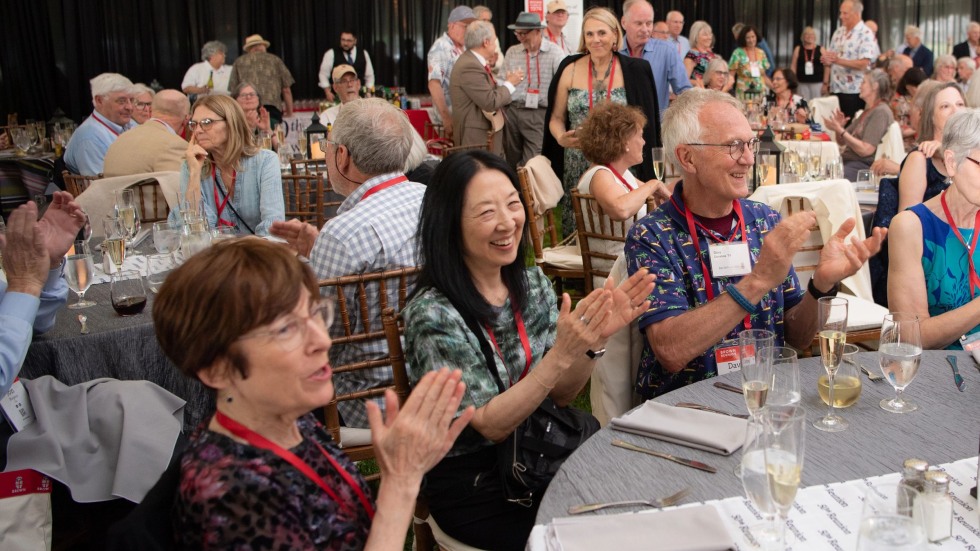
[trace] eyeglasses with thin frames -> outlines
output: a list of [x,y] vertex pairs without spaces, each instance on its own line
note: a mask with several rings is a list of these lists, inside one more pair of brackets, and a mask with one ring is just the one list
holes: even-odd
[[352,84],[355,84],[359,82],[359,78],[352,78],[350,79],[345,79],[337,81],[337,84],[344,86]]
[[747,147],[754,156],[758,155],[760,147],[760,140],[757,138],[753,138],[748,141],[737,139],[728,144],[693,143],[687,145],[696,146],[727,147],[730,155],[733,160],[738,161],[742,156]]
[[321,151],[325,153],[327,148],[328,143],[329,144],[333,144],[335,146],[339,145],[337,143],[329,139],[324,138],[317,141]]
[[143,109],[147,108],[151,106],[151,102],[134,101],[134,107],[137,109]]
[[283,352],[291,352],[306,342],[310,323],[314,323],[318,329],[326,332],[333,323],[334,313],[334,300],[326,300],[312,306],[307,317],[290,314],[285,317],[285,321],[269,329],[252,332],[242,336],[237,340],[245,340],[260,337],[266,337],[276,342]]
[[209,130],[211,126],[215,123],[220,121],[224,121],[226,119],[215,119],[205,118],[198,121],[192,120],[188,121],[187,125],[190,130],[193,131],[200,125],[201,129],[205,131]]

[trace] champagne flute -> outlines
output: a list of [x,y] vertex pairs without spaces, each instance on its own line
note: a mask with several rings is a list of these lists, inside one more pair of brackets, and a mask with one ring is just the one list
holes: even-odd
[[766,406],[785,406],[798,405],[801,400],[801,395],[798,358],[796,351],[789,347],[766,347],[760,353],[761,361],[770,365],[771,377],[770,387],[766,402]]
[[778,530],[776,526],[776,510],[769,487],[765,456],[767,444],[767,436],[765,428],[765,422],[762,417],[751,416],[748,420],[745,442],[742,448],[742,456],[739,467],[743,488],[748,499],[764,518],[764,523],[748,527],[750,532],[760,543],[764,549],[772,547],[778,539]]
[[91,285],[94,274],[94,265],[92,253],[86,241],[80,240],[74,242],[74,251],[67,256],[64,271],[64,277],[70,289],[77,294],[78,298],[77,302],[68,306],[69,309],[82,309],[96,305],[95,301],[87,300],[83,297]]
[[121,219],[128,234],[127,245],[132,245],[133,240],[140,231],[140,218],[136,206],[134,190],[130,189],[122,189],[115,192],[115,204],[117,215]]
[[898,483],[879,483],[871,485],[866,488],[861,522],[858,533],[858,551],[900,550],[904,551],[923,550],[927,548],[926,533],[923,521],[922,506],[918,491],[910,486]]
[[664,171],[664,162],[665,160],[663,147],[654,147],[651,151],[651,158],[655,176],[656,179],[663,181]]
[[822,418],[813,423],[815,428],[829,432],[845,431],[849,424],[842,418],[834,414],[834,378],[842,358],[842,350],[846,340],[846,336],[848,313],[848,302],[845,298],[833,297],[823,297],[818,300],[818,316],[819,338],[822,363],[828,377],[828,386],[829,400],[828,413]]
[[769,406],[763,416],[767,443],[764,453],[769,490],[773,505],[780,517],[778,533],[778,549],[786,549],[785,535],[789,512],[792,507],[799,485],[804,459],[806,414],[801,406]]
[[743,394],[749,412],[754,418],[765,405],[771,382],[771,373],[769,365],[759,353],[766,348],[771,348],[774,342],[774,335],[771,331],[753,329],[739,332],[740,373],[741,371]]
[[126,254],[126,246],[125,246],[127,231],[124,226],[123,222],[120,218],[109,215],[104,219],[105,238],[103,245],[104,250],[110,257],[117,271],[121,270]]
[[882,400],[879,405],[884,410],[895,413],[905,413],[914,411],[918,408],[917,404],[903,399],[902,393],[915,377],[919,367],[922,351],[919,320],[917,315],[909,313],[890,313],[884,317],[879,344],[880,366],[883,374],[896,390],[896,398]]

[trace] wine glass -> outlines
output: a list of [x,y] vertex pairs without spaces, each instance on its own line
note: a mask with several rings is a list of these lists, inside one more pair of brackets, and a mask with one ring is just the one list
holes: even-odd
[[80,240],[74,242],[74,248],[73,253],[67,256],[64,271],[64,277],[70,289],[77,294],[78,298],[77,302],[68,306],[69,309],[82,309],[96,305],[95,301],[87,300],[83,297],[91,285],[94,274],[94,263],[92,254],[86,241]]
[[158,253],[163,254],[172,254],[179,246],[180,234],[179,230],[175,229],[166,221],[152,223],[152,229],[154,246]]
[[922,506],[918,491],[910,486],[898,483],[880,483],[869,485],[865,492],[862,516],[858,534],[858,551],[899,550],[923,550],[927,548],[926,533],[923,523]]
[[21,127],[11,128],[9,132],[14,145],[18,148],[18,156],[25,157],[31,145],[30,138],[25,128]]
[[778,549],[786,549],[785,535],[789,512],[792,507],[799,485],[804,459],[806,414],[801,406],[768,406],[763,415],[766,444],[764,455],[765,459],[767,479],[772,502],[781,520],[778,531]]
[[128,270],[124,271],[118,271],[113,274],[110,281],[110,292],[113,309],[121,316],[130,316],[138,314],[143,310],[146,304],[147,298],[142,275],[139,271]]
[[896,390],[896,398],[882,400],[879,405],[884,410],[895,413],[904,413],[915,411],[918,407],[914,402],[903,400],[902,393],[906,386],[910,384],[917,374],[922,353],[919,320],[917,315],[909,313],[890,313],[884,317],[879,344],[880,366],[883,374]]
[[655,177],[658,180],[663,180],[664,172],[664,162],[665,160],[663,147],[654,147],[651,151],[651,156]]
[[206,230],[204,231],[191,230],[184,233],[180,239],[180,246],[183,258],[187,259],[196,254],[208,248],[211,244],[211,232]]
[[103,248],[110,257],[117,270],[120,271],[126,255],[126,248],[125,244],[128,233],[123,223],[122,219],[109,215],[103,220],[105,235],[105,239],[103,243]]
[[134,189],[122,189],[115,192],[115,206],[117,215],[121,219],[128,234],[127,244],[131,246],[133,240],[140,231],[140,217],[136,205]]
[[[841,350],[842,362],[835,375],[834,388],[834,408],[840,409],[852,406],[859,400],[862,389],[862,383],[858,369],[856,356],[861,349],[854,344],[846,343]],[[818,394],[824,403],[829,404],[829,382],[826,375],[821,375],[818,379]]]
[[800,379],[797,352],[788,346],[762,348],[760,355],[760,361],[770,366],[771,378],[770,387],[766,401],[766,406],[785,406],[798,405],[801,400]]
[[764,361],[760,353],[763,349],[772,347],[774,340],[774,335],[771,331],[765,330],[752,329],[739,332],[739,351],[743,393],[748,410],[754,418],[765,405],[771,382],[771,373],[768,363]]
[[158,293],[169,273],[176,267],[176,262],[170,253],[165,254],[155,254],[147,255],[146,273],[147,283],[153,293]]
[[47,133],[46,130],[46,124],[42,121],[38,121],[35,125],[35,129],[42,148],[42,150],[45,146]]
[[842,418],[834,414],[834,378],[842,359],[842,349],[846,339],[848,312],[848,302],[845,298],[833,297],[823,297],[818,300],[818,323],[821,360],[828,377],[828,386],[829,400],[828,413],[822,418],[813,423],[815,428],[829,432],[839,432],[847,429],[848,423]]
[[760,543],[764,549],[772,547],[778,539],[778,530],[775,523],[776,519],[776,510],[769,487],[765,456],[767,444],[767,437],[765,429],[765,423],[762,417],[750,416],[746,430],[745,442],[742,448],[742,456],[739,466],[743,488],[748,499],[765,519],[763,523],[749,527],[750,532]]

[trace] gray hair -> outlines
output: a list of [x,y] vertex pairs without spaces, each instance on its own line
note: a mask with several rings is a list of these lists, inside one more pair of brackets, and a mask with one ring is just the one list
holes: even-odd
[[260,95],[258,95],[258,91],[254,84],[247,81],[241,81],[235,88],[232,92],[231,95],[232,98],[237,100],[245,88],[252,88],[253,92],[255,92],[258,98],[261,106],[262,99]]
[[904,31],[904,36],[913,36],[921,39],[922,35],[922,31],[919,27],[912,25],[907,25]]
[[710,104],[728,104],[741,112],[744,107],[740,101],[728,94],[713,90],[697,88],[691,88],[672,101],[662,117],[662,142],[668,161],[679,167],[679,163],[676,154],[676,149],[679,145],[703,142],[703,130],[700,119],[701,112]]
[[957,61],[957,67],[962,64],[969,64],[971,68],[976,68],[974,59],[967,56],[966,56],[959,58]]
[[90,80],[91,93],[93,100],[97,97],[106,96],[115,92],[119,92],[132,93],[134,85],[128,78],[116,73],[103,73]]
[[859,14],[863,13],[864,5],[860,0],[842,0],[841,5],[846,2],[851,2],[854,10]]
[[201,55],[203,61],[208,61],[210,57],[217,53],[227,53],[227,47],[220,41],[214,40],[206,43],[202,46]]
[[471,8],[474,14],[479,20],[483,13],[489,14],[492,20],[492,12],[487,6],[481,5],[476,5]]
[[631,10],[633,6],[638,5],[642,5],[644,4],[650,6],[652,11],[654,9],[651,3],[647,0],[626,0],[622,6],[622,10],[624,17]]
[[864,73],[864,79],[869,79],[869,83],[877,87],[877,94],[880,100],[887,102],[891,97],[892,93],[892,87],[891,80],[887,72],[881,69],[872,69]]
[[967,106],[973,108],[980,108],[980,71],[975,71],[974,73],[968,81],[966,87],[966,94],[965,92]]
[[412,136],[412,143],[411,148],[407,157],[403,168],[403,172],[407,173],[417,168],[426,160],[428,153],[427,145],[418,132],[413,129]]
[[466,49],[480,48],[486,40],[491,40],[495,34],[494,26],[489,22],[477,20],[470,23],[465,30],[464,42]]
[[957,167],[964,161],[971,151],[980,147],[980,109],[972,108],[967,108],[958,111],[949,117],[945,126],[942,139],[942,150],[952,150]]
[[706,76],[712,73],[717,70],[722,70],[727,73],[729,72],[729,66],[725,59],[719,56],[714,56],[709,62],[706,68],[705,72]]
[[132,86],[131,94],[135,96],[145,93],[149,93],[152,99],[156,95],[155,91],[144,83],[137,83]]
[[689,33],[689,41],[694,49],[700,35],[705,31],[714,33],[711,27],[706,21],[698,20],[691,25]]
[[818,34],[815,28],[811,26],[806,26],[801,33],[800,38],[802,42],[804,36],[808,33],[811,32],[814,34],[815,38],[818,38]]
[[331,137],[334,142],[347,148],[350,152],[354,165],[364,174],[377,175],[402,170],[412,145],[412,135],[415,131],[402,111],[380,98],[355,99],[347,104],[340,111],[332,126]]
[[936,69],[940,66],[956,66],[957,62],[956,58],[949,54],[944,54],[936,57],[935,63]]
[[980,22],[974,21],[970,21],[972,22],[969,22],[966,28],[968,33],[971,28],[980,28]]

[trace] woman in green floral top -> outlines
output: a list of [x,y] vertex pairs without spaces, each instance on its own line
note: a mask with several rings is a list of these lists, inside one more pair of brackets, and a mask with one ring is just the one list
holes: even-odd
[[739,47],[733,52],[728,66],[735,83],[736,98],[743,101],[752,100],[761,100],[772,85],[766,73],[770,66],[767,56],[761,49],[757,48],[758,34],[752,25],[746,25],[739,34],[737,40]]
[[[454,154],[440,164],[428,186],[423,202],[418,235],[422,269],[416,294],[404,310],[406,351],[412,381],[446,365],[461,369],[467,387],[459,411],[471,405],[477,408],[472,421],[442,462],[427,474],[424,491],[433,517],[443,531],[466,544],[485,549],[523,549],[534,522],[537,506],[527,507],[506,501],[496,465],[495,443],[503,440],[549,396],[560,406],[568,405],[587,381],[594,365],[595,352],[603,349],[607,338],[649,307],[645,297],[653,290],[653,278],[643,270],[613,289],[612,282],[581,300],[573,310],[567,293],[562,296],[560,310],[550,283],[538,268],[525,268],[525,212],[515,174],[501,158],[482,151]],[[481,348],[480,339],[493,344],[493,365],[507,389],[500,393]],[[467,320],[481,331],[479,336],[468,328]]]

